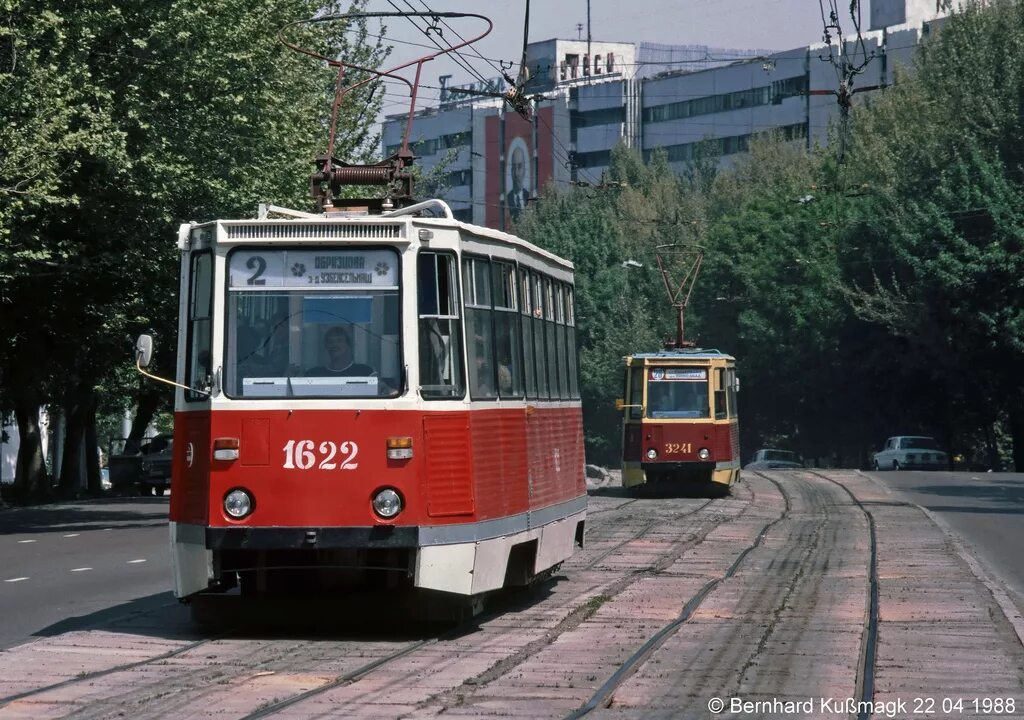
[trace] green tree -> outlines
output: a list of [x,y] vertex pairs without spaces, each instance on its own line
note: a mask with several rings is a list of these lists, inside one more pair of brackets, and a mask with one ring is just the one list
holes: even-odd
[[[174,354],[178,261],[173,239],[179,222],[251,215],[260,200],[301,206],[305,202],[311,158],[326,147],[326,127],[335,74],[315,61],[284,48],[275,37],[279,26],[317,14],[321,4],[302,0],[279,2],[142,3],[125,7],[87,0],[69,8],[52,0],[11,2],[5,6],[13,20],[0,37],[16,55],[0,89],[16,97],[17,127],[42,128],[64,144],[43,140],[25,147],[14,137],[13,144],[24,157],[42,157],[40,168],[0,158],[0,187],[38,190],[0,216],[0,242],[4,242],[3,298],[23,312],[4,314],[0,327],[8,339],[0,377],[4,399],[17,408],[20,427],[43,401],[63,406],[68,438],[60,485],[70,492],[79,485],[80,455],[85,452],[92,487],[99,483],[94,451],[83,451],[97,408],[96,391],[129,392],[117,370],[128,359],[128,339],[140,330],[156,329],[164,359]],[[386,54],[379,41],[370,43],[366,24],[348,27],[328,23],[294,31],[301,43],[364,66],[376,66]],[[357,160],[376,145],[369,128],[381,101],[370,84],[348,99],[341,112],[338,154]],[[46,490],[37,455],[17,477],[20,491],[40,493]],[[75,92],[54,92],[52,79],[69,78]],[[16,112],[4,106],[2,121]]]
[[943,424],[951,437],[971,431],[970,424],[991,427],[1002,412],[1008,417],[1016,467],[1024,469],[1024,388],[1018,372],[1024,356],[1024,220],[1021,167],[1024,160],[1024,68],[1011,60],[1024,51],[1024,4],[1013,0],[998,0],[983,5],[973,4],[954,17],[921,49],[913,76],[902,79],[869,109],[855,113],[853,177],[870,188],[869,203],[848,236],[863,248],[868,265],[847,279],[858,316],[884,327],[910,351],[927,359],[931,401],[920,388],[916,404],[921,416],[937,406],[943,408]]

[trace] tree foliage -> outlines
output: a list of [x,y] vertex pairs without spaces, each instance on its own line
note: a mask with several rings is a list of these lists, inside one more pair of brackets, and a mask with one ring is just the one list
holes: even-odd
[[[519,228],[530,239],[576,262],[587,451],[603,460],[618,451],[617,417],[609,408],[621,391],[621,355],[656,349],[672,315],[651,271],[656,245],[682,241],[699,242],[708,249],[687,322],[702,344],[735,354],[743,378],[741,440],[748,452],[763,444],[782,445],[829,462],[862,465],[888,434],[934,433],[955,452],[999,466],[1002,437],[1011,436],[1016,467],[1024,468],[1024,388],[1019,371],[1024,357],[1024,66],[1011,60],[1024,52],[1024,2],[996,0],[954,14],[922,47],[914,69],[852,113],[852,135],[839,162],[833,149],[811,152],[775,137],[754,142],[748,155],[720,164],[702,155],[675,181],[662,157],[645,164],[622,148],[616,152],[611,175],[624,188],[550,190]],[[636,276],[620,266],[627,256],[645,264]]]
[[[63,409],[68,432],[64,469],[54,469],[69,492],[79,484],[81,444],[103,397],[113,407],[135,391],[136,379],[120,370],[130,357],[128,339],[141,330],[156,330],[166,373],[175,343],[178,263],[174,240],[178,223],[251,215],[260,201],[301,206],[306,202],[311,158],[324,150],[335,75],[321,63],[286,49],[276,38],[278,27],[320,13],[323,4],[304,0],[239,2],[145,2],[125,5],[86,0],[71,7],[53,0],[3,0],[0,15],[0,178],[0,212],[0,302],[18,312],[3,312],[0,329],[8,342],[0,354],[0,394],[9,408],[28,409],[46,402]],[[293,30],[293,41],[371,68],[387,55],[379,40],[372,42],[365,24],[322,24]],[[342,107],[337,155],[359,160],[377,145],[369,129],[381,102],[369,83]],[[46,481],[38,464],[19,468],[20,491],[45,493]]]

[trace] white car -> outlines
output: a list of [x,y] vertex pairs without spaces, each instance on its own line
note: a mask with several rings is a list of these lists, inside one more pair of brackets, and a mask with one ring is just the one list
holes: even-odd
[[755,454],[751,461],[743,468],[752,470],[757,469],[798,469],[804,467],[804,463],[802,458],[794,452],[777,449],[760,449]]
[[895,436],[889,438],[882,450],[874,454],[872,464],[873,470],[903,470],[907,469],[936,470],[948,467],[948,457],[934,438],[925,436]]

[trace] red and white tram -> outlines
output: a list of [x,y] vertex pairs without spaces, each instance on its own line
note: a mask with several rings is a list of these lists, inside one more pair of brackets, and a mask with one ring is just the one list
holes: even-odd
[[[219,221],[181,226],[178,242],[182,255],[179,336],[170,524],[175,596],[182,598],[241,585],[243,592],[306,587],[416,587],[470,596],[527,581],[569,557],[583,538],[586,504],[582,425],[577,376],[571,263],[509,234],[458,222],[439,200],[377,215],[288,213],[287,218]],[[431,206],[443,217],[419,216]]]

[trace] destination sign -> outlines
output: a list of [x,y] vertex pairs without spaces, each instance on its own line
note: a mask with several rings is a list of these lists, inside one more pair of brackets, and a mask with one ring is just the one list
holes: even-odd
[[651,368],[649,375],[649,380],[654,381],[674,381],[697,382],[707,380],[707,370],[703,368],[692,368],[670,367],[668,368]]
[[361,250],[237,250],[231,254],[229,266],[229,287],[238,290],[253,290],[266,288],[325,289],[380,287],[394,287],[398,285],[398,255],[391,250],[381,249]]

